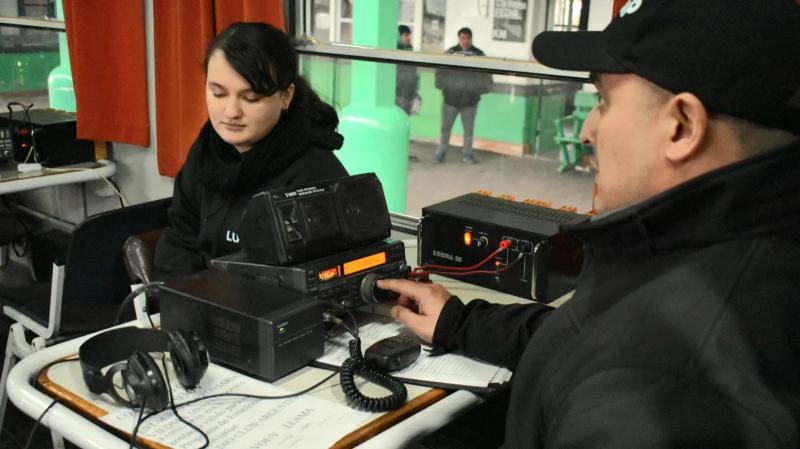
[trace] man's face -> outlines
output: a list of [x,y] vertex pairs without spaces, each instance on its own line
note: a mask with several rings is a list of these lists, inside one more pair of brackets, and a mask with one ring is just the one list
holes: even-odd
[[661,114],[663,103],[644,79],[632,74],[600,74],[595,82],[601,99],[588,116],[581,130],[580,139],[594,148],[597,165],[597,172],[595,180],[595,208],[602,212],[633,204],[659,193],[669,172],[668,162],[664,156],[664,144],[669,141],[669,133]]
[[459,45],[462,49],[466,50],[472,47],[472,36],[468,33],[460,33],[458,36],[459,41]]
[[411,33],[401,33],[400,36],[401,43],[407,46],[411,44]]

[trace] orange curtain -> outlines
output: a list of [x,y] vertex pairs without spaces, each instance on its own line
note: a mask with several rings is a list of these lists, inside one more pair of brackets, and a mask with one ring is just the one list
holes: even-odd
[[144,4],[140,1],[76,0],[64,0],[63,5],[78,117],[77,124],[77,137],[81,139],[122,142],[143,146],[149,146],[149,130],[147,98],[144,20]]
[[232,23],[240,21],[267,22],[284,30],[284,21],[281,0],[154,0],[154,7],[157,135],[157,155],[160,174],[174,177],[184,162],[190,146],[207,117],[205,97],[203,61],[206,49],[216,35]]

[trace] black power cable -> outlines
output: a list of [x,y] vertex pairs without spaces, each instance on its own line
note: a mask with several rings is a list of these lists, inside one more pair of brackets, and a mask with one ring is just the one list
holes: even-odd
[[113,324],[116,325],[120,324],[125,310],[129,307],[130,303],[141,293],[145,293],[146,304],[145,305],[145,312],[147,313],[147,317],[152,327],[155,328],[155,326],[149,311],[147,310],[151,295],[155,293],[157,287],[164,283],[160,281],[156,281],[141,285],[133,290],[124,298],[119,307]]

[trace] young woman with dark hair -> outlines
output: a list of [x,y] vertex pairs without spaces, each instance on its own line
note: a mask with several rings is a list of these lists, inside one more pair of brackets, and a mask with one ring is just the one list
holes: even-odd
[[273,26],[261,23],[235,23],[221,33],[208,48],[204,64],[206,73],[206,101],[209,117],[192,146],[186,161],[175,180],[172,206],[169,211],[170,226],[162,233],[156,248],[155,265],[157,278],[205,269],[210,259],[240,250],[238,231],[241,216],[250,196],[264,190],[348,175],[332,151],[342,147],[343,137],[336,132],[338,117],[334,109],[321,100],[299,73],[298,57],[287,35]]

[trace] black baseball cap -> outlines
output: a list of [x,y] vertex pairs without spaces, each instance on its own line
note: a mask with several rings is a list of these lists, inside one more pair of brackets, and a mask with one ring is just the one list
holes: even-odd
[[554,68],[602,73],[633,73],[673,93],[689,92],[697,96],[710,112],[729,115],[800,134],[800,0],[629,0],[603,32],[545,32],[538,35],[531,46],[537,62]]

